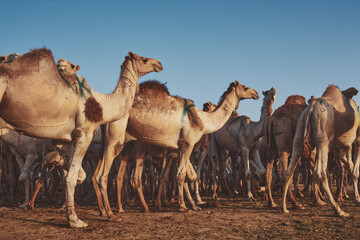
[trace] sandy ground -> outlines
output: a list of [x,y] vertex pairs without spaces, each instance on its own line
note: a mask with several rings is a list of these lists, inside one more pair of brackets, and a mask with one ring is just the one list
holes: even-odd
[[[203,206],[201,211],[191,211],[187,213],[178,213],[176,203],[164,208],[161,212],[143,213],[140,203],[136,201],[132,204],[126,207],[126,213],[116,215],[121,217],[120,222],[108,222],[106,218],[99,216],[95,203],[82,203],[76,208],[78,217],[90,225],[84,229],[70,229],[67,225],[65,213],[59,213],[58,209],[61,204],[51,204],[44,202],[37,203],[35,210],[27,210],[0,206],[0,239],[47,239],[51,238],[62,239],[268,239],[272,238],[285,239],[360,239],[360,208],[356,204],[351,194],[351,198],[340,204],[341,208],[351,214],[350,218],[345,218],[334,217],[333,212],[329,204],[322,207],[315,206],[309,197],[299,200],[306,206],[306,210],[294,210],[289,203],[290,214],[282,214],[276,209],[268,208],[263,201],[248,202],[242,197],[231,198],[224,196],[219,199],[219,207],[208,197],[203,197],[207,204]],[[280,193],[275,193],[275,200],[279,204]],[[153,210],[152,204],[149,209]]]

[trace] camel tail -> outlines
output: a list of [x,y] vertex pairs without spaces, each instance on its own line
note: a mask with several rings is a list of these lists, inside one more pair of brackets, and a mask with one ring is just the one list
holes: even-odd
[[294,154],[295,150],[300,151],[302,155],[304,150],[309,151],[308,146],[310,142],[311,132],[311,127],[310,120],[313,112],[314,106],[313,108],[314,102],[314,100],[302,113],[297,123],[296,131],[293,143],[293,149],[292,151]]

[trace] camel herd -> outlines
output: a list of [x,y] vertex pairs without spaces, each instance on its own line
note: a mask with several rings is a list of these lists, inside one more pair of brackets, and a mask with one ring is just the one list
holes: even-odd
[[[359,152],[360,138],[360,106],[351,98],[358,93],[354,87],[341,92],[337,86],[329,85],[321,97],[309,99],[308,104],[303,96],[291,95],[284,104],[273,112],[273,105],[277,91],[274,87],[264,92],[260,120],[256,122],[245,116],[239,116],[236,111],[240,100],[261,98],[256,90],[233,81],[221,96],[218,104],[205,103],[203,110],[197,108],[191,100],[171,95],[165,85],[156,81],[137,82],[140,77],[151,72],[160,72],[163,68],[159,60],[143,57],[129,52],[121,66],[120,76],[115,90],[110,94],[103,94],[93,91],[85,79],[76,72],[81,68],[62,58],[56,64],[50,50],[44,48],[33,50],[22,55],[16,53],[0,57],[0,106],[2,174],[2,199],[14,195],[16,180],[13,173],[18,169],[17,174],[25,186],[25,199],[21,207],[34,208],[35,200],[42,186],[49,188],[49,171],[53,179],[62,177],[65,188],[65,208],[69,226],[73,228],[82,228],[88,225],[78,218],[75,211],[75,187],[86,179],[83,158],[88,159],[92,168],[91,177],[101,216],[107,216],[109,221],[117,220],[110,206],[108,184],[113,177],[116,184],[117,210],[124,213],[123,202],[128,196],[129,186],[135,188],[145,212],[149,211],[143,192],[145,171],[152,186],[152,197],[157,209],[161,208],[163,198],[165,205],[169,203],[169,185],[173,184],[171,196],[173,201],[176,189],[180,212],[186,212],[185,196],[193,210],[201,210],[200,205],[204,203],[200,195],[200,190],[207,190],[210,185],[216,201],[219,188],[230,194],[243,190],[248,200],[255,200],[258,184],[265,184],[267,200],[270,207],[278,207],[272,196],[272,189],[277,181],[283,188],[280,210],[287,214],[286,201],[287,194],[295,208],[303,208],[296,198],[298,178],[301,174],[306,188],[311,190],[317,204],[325,204],[324,191],[336,215],[345,217],[350,215],[340,209],[333,196],[329,180],[330,165],[339,169],[337,176],[337,200],[341,200],[344,193],[344,180],[347,170],[351,176],[356,202],[360,204],[358,185],[360,158]],[[35,190],[31,189],[31,183],[37,178]],[[293,179],[295,192],[288,189]],[[135,162],[130,171],[129,163]],[[192,191],[195,195],[196,201],[192,198]],[[116,173],[112,172],[117,163]]]

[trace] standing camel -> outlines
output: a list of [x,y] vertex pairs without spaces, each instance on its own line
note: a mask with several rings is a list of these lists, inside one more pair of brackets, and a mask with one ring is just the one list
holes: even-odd
[[[266,130],[268,158],[267,159],[266,178],[266,182],[268,197],[268,205],[272,207],[277,207],[273,199],[271,189],[272,175],[272,171],[275,159],[278,155],[280,167],[279,170],[280,177],[282,180],[288,165],[288,159],[290,155],[297,122],[301,114],[307,105],[303,96],[297,95],[291,95],[286,100],[284,105],[275,110],[275,111],[271,117]],[[289,191],[289,196],[294,206],[298,208],[303,208],[297,202],[291,191]]]
[[[84,79],[80,80],[78,76],[65,73],[59,74],[55,61],[50,50],[44,48],[30,51],[11,63],[0,65],[0,116],[6,121],[6,127],[16,130],[30,136],[57,140],[59,148],[65,145],[73,146],[66,149],[72,149],[67,154],[70,160],[70,168],[66,178],[67,210],[67,217],[70,227],[79,228],[88,226],[76,216],[74,204],[74,192],[82,160],[91,141],[94,131],[102,124],[118,120],[125,123],[134,98],[139,77],[148,73],[163,70],[162,65],[157,59],[145,58],[135,54],[129,53],[121,67],[121,73],[115,90],[110,94],[103,94],[93,91]],[[117,131],[125,132],[126,123]]]
[[[126,131],[128,140],[135,139],[154,145],[174,149],[179,149],[180,153],[180,161],[177,174],[180,211],[183,212],[188,210],[185,204],[183,191],[189,192],[187,184],[183,185],[187,175],[190,181],[196,181],[196,175],[189,159],[194,146],[204,134],[209,134],[221,128],[239,104],[239,100],[251,98],[256,99],[260,98],[255,90],[240,84],[236,81],[231,83],[227,90],[222,96],[216,110],[210,113],[205,112],[196,108],[191,101],[183,98],[171,96],[164,85],[149,81],[148,83],[141,85],[140,92],[135,98],[131,111]],[[114,158],[118,155],[122,148],[125,138],[125,134],[121,131],[122,123],[118,121],[107,124],[104,156],[97,169],[98,173],[96,177],[96,181],[99,185],[104,202],[106,213],[110,221],[116,219],[110,207],[107,194],[107,177],[111,167]],[[124,167],[120,166],[118,178],[123,178]],[[138,164],[143,160],[137,159]]]
[[[336,151],[337,157],[346,165],[353,174],[354,184],[356,181],[356,187],[354,186],[356,201],[360,203],[360,198],[358,194],[357,181],[359,175],[358,170],[360,138],[359,117],[359,105],[353,100],[346,99],[343,93],[335,85],[329,85],[321,97],[313,100],[309,105],[302,113],[298,121],[292,149],[292,157],[287,171],[285,177],[285,184],[282,199],[282,203],[281,208],[282,212],[288,213],[286,206],[286,197],[293,174],[303,152],[305,139],[310,136],[310,143],[316,147],[315,172],[318,181],[320,181],[325,191],[334,211],[337,216],[348,217],[349,214],[341,210],[339,206],[334,199],[329,186],[327,174],[328,154],[332,146]],[[354,142],[354,148],[355,168],[352,162],[352,145]]]
[[[228,150],[234,162],[241,151],[241,156],[244,162],[245,174],[247,181],[247,200],[255,200],[251,191],[251,182],[250,159],[252,159],[259,170],[259,175],[263,175],[266,171],[261,161],[258,149],[256,145],[258,141],[265,133],[265,127],[269,119],[272,112],[272,106],[275,100],[276,90],[275,88],[271,88],[270,90],[263,92],[264,98],[260,119],[258,122],[251,121],[248,116],[241,116],[239,117],[235,116],[227,121],[225,125],[219,130],[213,133],[213,136],[211,140],[211,156],[214,161],[215,162],[219,161],[220,180],[224,183],[225,187],[230,191],[224,176],[225,150]],[[214,198],[216,198],[216,187],[214,187]]]

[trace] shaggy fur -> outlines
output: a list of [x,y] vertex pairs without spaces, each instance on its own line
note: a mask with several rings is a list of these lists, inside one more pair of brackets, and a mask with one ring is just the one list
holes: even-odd
[[85,110],[84,112],[87,119],[92,122],[98,122],[102,120],[102,109],[99,103],[92,97],[88,98],[85,104]]

